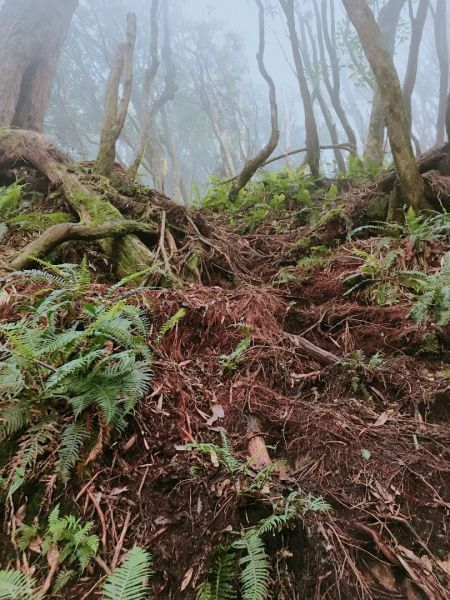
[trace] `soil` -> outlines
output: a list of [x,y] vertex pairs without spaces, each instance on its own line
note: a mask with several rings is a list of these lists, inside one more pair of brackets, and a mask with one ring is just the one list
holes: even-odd
[[[273,565],[272,598],[314,600],[407,598],[437,600],[450,597],[450,513],[449,332],[429,323],[418,327],[408,316],[411,307],[406,298],[391,306],[374,306],[362,294],[346,297],[343,279],[358,268],[348,243],[339,244],[325,264],[306,272],[295,266],[297,257],[283,251],[301,237],[303,229],[294,227],[279,235],[262,229],[243,236],[207,220],[209,246],[204,247],[202,280],[185,282],[177,289],[143,290],[133,301],[148,310],[154,332],[182,306],[187,314],[159,345],[154,345],[154,376],[151,394],[140,403],[124,436],[111,440],[99,460],[73,478],[64,493],[85,519],[98,522],[102,557],[108,565],[119,543],[127,550],[137,543],[151,551],[154,560],[149,599],[192,599],[207,569],[211,550],[234,530],[253,524],[270,512],[271,499],[296,491],[322,497],[333,507],[326,513],[307,512],[296,524],[266,541]],[[249,459],[248,420],[256,416],[274,468],[270,485],[258,495],[240,493],[229,473],[206,456],[186,448],[192,441],[220,443],[219,429],[224,427],[236,456]],[[76,599],[97,599],[103,573],[98,567],[89,569],[69,593]],[[300,336],[341,359],[335,364],[325,365],[295,345],[289,335]],[[219,357],[230,354],[242,339],[245,325],[253,341],[234,370],[222,368]],[[109,278],[109,263],[94,246],[87,254],[103,281]],[[173,262],[181,267],[196,239],[190,234]],[[432,265],[449,240],[427,247],[426,261]],[[274,280],[281,267],[287,268],[296,279],[274,286]],[[357,350],[365,354],[363,364],[349,366],[344,360]],[[25,298],[30,289],[6,285],[6,291]],[[366,362],[378,352],[383,360],[376,369],[369,369]],[[429,353],[426,340],[431,333],[439,350]],[[47,501],[57,501],[62,491],[53,491]],[[15,318],[6,306],[1,320]],[[14,230],[5,245],[20,237]],[[98,283],[92,293],[101,293],[103,284]],[[78,253],[74,244],[64,252]],[[367,239],[355,244],[367,248]]]

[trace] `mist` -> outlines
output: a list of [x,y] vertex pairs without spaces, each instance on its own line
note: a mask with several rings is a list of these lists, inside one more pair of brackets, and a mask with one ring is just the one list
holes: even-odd
[[[238,173],[247,159],[264,144],[270,132],[270,114],[267,91],[255,59],[258,46],[258,14],[256,4],[248,0],[192,0],[185,2],[174,0],[169,3],[170,25],[177,92],[164,107],[164,124],[161,114],[154,115],[147,159],[141,168],[142,180],[153,185],[164,180],[164,191],[181,202],[180,184],[173,184],[174,160],[184,191],[184,202],[191,202],[198,190],[204,190],[211,177],[226,178]],[[118,158],[124,166],[131,160],[137,137],[144,72],[147,64],[150,33],[149,2],[142,0],[123,1],[119,0],[82,0],[73,20],[62,54],[52,100],[45,127],[46,131],[67,150],[85,160],[94,159],[99,139],[106,81],[116,46],[124,36],[127,11],[134,11],[137,16],[137,47],[130,110],[118,147]],[[280,138],[277,149],[278,154],[305,146],[304,110],[293,63],[285,17],[278,3],[267,1],[265,62],[269,73],[275,82],[279,111]],[[337,58],[339,62],[340,86],[343,108],[356,135],[359,155],[366,148],[374,90],[370,68],[358,45],[357,38],[340,2],[335,2]],[[416,83],[412,98],[413,133],[421,150],[432,146],[436,138],[436,123],[438,118],[440,73],[436,59],[434,10],[432,6],[428,12],[420,45]],[[333,114],[333,107],[323,81],[323,71],[331,69],[320,60],[318,34],[313,2],[297,3],[296,14],[298,33],[302,35],[303,54],[308,54],[309,68],[305,69],[310,88],[319,86],[325,103]],[[394,33],[394,58],[401,80],[405,75],[411,37],[411,25],[418,3],[401,2],[402,7]],[[208,68],[211,88],[207,93],[216,109],[214,116],[206,110],[198,69],[201,64]],[[316,96],[313,101],[321,145],[333,144]],[[321,157],[322,168],[329,174],[337,168],[333,151],[325,150]],[[339,143],[347,142],[348,138],[338,118],[331,114]],[[164,84],[164,65],[160,66],[151,94],[156,96]],[[231,164],[225,167],[217,129],[222,130]],[[274,164],[273,168],[302,164],[304,154]],[[372,2],[376,17],[383,6],[384,2]],[[384,160],[389,160],[389,147],[387,143],[383,149]],[[167,149],[167,132],[170,133],[172,153]]]

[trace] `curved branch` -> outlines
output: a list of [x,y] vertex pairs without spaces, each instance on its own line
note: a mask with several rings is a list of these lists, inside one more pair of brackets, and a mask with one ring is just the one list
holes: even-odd
[[[304,152],[308,151],[308,147],[304,147],[299,149],[293,150],[276,156],[266,161],[257,168],[260,169],[267,165],[287,157]],[[350,143],[341,143],[337,144],[319,145],[320,150],[333,150],[338,149],[347,151],[354,155],[355,151],[355,147]],[[240,175],[237,175],[231,178],[220,182],[223,185],[231,182],[237,179]]]
[[269,90],[269,98],[271,114],[271,135],[269,141],[261,151],[253,158],[247,161],[238,177],[234,181],[229,194],[229,198],[231,202],[235,201],[240,191],[248,183],[255,173],[260,167],[269,157],[278,145],[280,134],[278,126],[278,111],[275,85],[264,64],[265,36],[265,21],[264,8],[261,0],[255,0],[258,7],[259,15],[259,47],[257,55],[257,60],[260,73],[267,83]]
[[23,248],[19,254],[10,262],[11,267],[17,269],[21,269],[32,263],[34,258],[39,258],[47,255],[58,246],[68,241],[81,240],[90,241],[136,233],[144,233],[153,235],[157,238],[158,232],[148,229],[150,228],[144,224],[132,221],[123,221],[119,223],[115,222],[108,222],[95,226],[86,226],[79,223],[67,223],[57,224],[47,229],[43,234]]

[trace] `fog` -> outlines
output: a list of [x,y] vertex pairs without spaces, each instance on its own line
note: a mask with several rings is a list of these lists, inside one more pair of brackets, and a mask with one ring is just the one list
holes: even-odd
[[[246,160],[265,144],[270,134],[270,114],[267,86],[258,68],[256,57],[258,46],[258,11],[254,0],[165,0],[168,6],[172,58],[175,70],[176,94],[152,120],[151,134],[140,174],[143,180],[181,199],[181,188],[185,200],[204,190],[211,176],[225,178],[239,171]],[[63,50],[50,110],[46,122],[46,131],[71,153],[86,160],[94,158],[99,139],[106,82],[116,47],[125,36],[126,12],[136,12],[138,32],[132,95],[129,114],[118,148],[119,159],[125,166],[131,161],[139,137],[142,91],[150,38],[150,2],[146,0],[81,0]],[[278,1],[269,0],[265,2],[266,18],[265,66],[275,82],[279,111],[280,140],[275,155],[305,146],[304,111],[284,14]],[[363,154],[366,145],[374,91],[373,78],[354,31],[340,2],[336,0],[333,5],[336,20],[336,49],[339,65],[341,102],[349,123],[355,132],[359,154]],[[417,150],[431,147],[437,139],[436,124],[438,118],[440,73],[435,40],[435,0],[427,14],[418,57],[417,76],[412,97],[412,130]],[[317,57],[320,47],[312,0],[297,2],[296,23],[321,144],[326,145],[332,142],[314,89],[319,90],[330,112],[339,143],[348,143],[348,138],[335,112],[324,82],[324,71],[331,77],[330,67]],[[418,1],[395,0],[403,7],[394,33],[395,45],[394,61],[402,82],[405,75],[411,39],[411,18],[417,14]],[[165,65],[162,59],[152,90],[152,99],[156,98],[164,87]],[[330,173],[336,169],[335,154],[330,150],[321,153],[322,169]],[[304,154],[274,163],[273,168],[301,165]],[[371,1],[376,17],[387,2]],[[384,160],[390,161],[389,146],[383,143]],[[228,167],[224,167],[224,152],[229,154]],[[164,37],[160,18],[160,49]],[[332,5],[326,4],[329,16]]]

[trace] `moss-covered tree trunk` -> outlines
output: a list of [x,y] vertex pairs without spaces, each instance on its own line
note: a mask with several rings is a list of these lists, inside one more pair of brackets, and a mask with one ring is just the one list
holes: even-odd
[[[126,42],[119,45],[107,83],[105,98],[105,104],[99,149],[96,161],[96,171],[103,175],[110,176],[116,156],[116,144],[124,126],[131,96],[133,76],[133,65],[136,40],[136,15],[130,12],[127,16],[127,33]],[[123,85],[122,95],[120,98],[120,89],[121,81]]]
[[0,12],[0,127],[15,127],[42,131],[48,103],[60,53],[67,34],[72,17],[78,4],[78,0],[5,0]]
[[[67,200],[75,212],[79,215],[81,223],[88,225],[99,225],[125,222],[122,214],[106,200],[96,194],[80,181],[79,177],[75,173],[75,169],[67,157],[60,152],[47,137],[35,132],[22,130],[0,130],[0,168],[8,167],[19,162],[27,162],[45,175],[53,186],[61,186]],[[117,274],[122,277],[151,266],[154,262],[155,258],[152,252],[135,235],[127,235],[120,238],[103,239],[99,242],[104,250],[113,260],[116,267]]]
[[371,10],[365,0],[342,0],[349,17],[356,29],[365,53],[375,76],[383,108],[384,119],[388,131],[389,139],[398,177],[402,200],[410,205],[417,211],[429,207],[425,201],[424,186],[415,159],[411,143],[408,120],[399,79],[392,59],[385,47],[382,35]]
[[[369,127],[365,152],[366,156],[380,164],[383,162],[384,154],[385,130],[385,124],[383,112],[383,104],[380,92],[376,83],[375,88],[369,124]],[[388,0],[380,11],[378,19],[378,24],[384,43],[385,48],[392,59],[394,55],[396,35],[400,14],[407,0]]]

